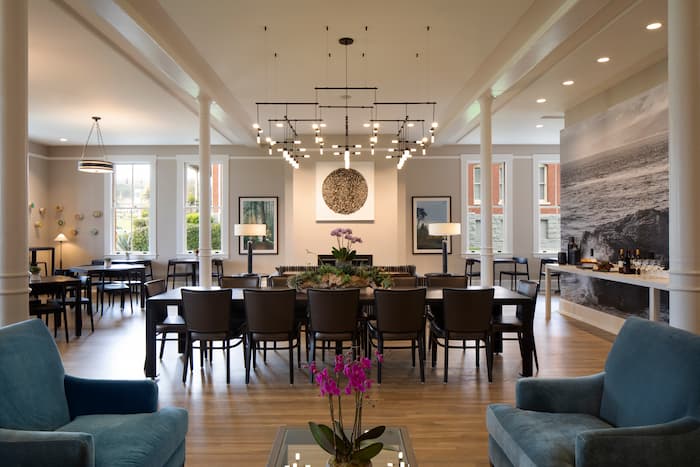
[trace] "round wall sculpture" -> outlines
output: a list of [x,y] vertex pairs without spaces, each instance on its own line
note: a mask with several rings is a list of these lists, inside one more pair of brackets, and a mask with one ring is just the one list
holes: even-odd
[[333,212],[340,214],[351,214],[356,212],[364,205],[367,200],[368,194],[368,185],[362,174],[356,170],[340,168],[331,172],[324,180],[322,184],[322,196],[325,203]]

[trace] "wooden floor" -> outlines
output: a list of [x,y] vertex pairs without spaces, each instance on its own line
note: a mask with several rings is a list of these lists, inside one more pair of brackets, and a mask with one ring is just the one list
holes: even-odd
[[[251,385],[245,386],[242,354],[239,347],[232,357],[231,385],[225,384],[225,361],[221,352],[215,354],[213,363],[200,370],[198,358],[186,385],[181,384],[182,361],[175,343],[167,343],[164,359],[158,362],[160,404],[185,407],[189,412],[189,429],[187,439],[187,466],[264,466],[279,425],[305,426],[308,421],[326,422],[328,417],[326,401],[319,397],[315,386],[308,383],[306,369],[296,370],[296,385],[288,385],[286,351],[268,353],[267,365],[259,356],[257,373],[251,376]],[[504,353],[495,357],[493,383],[488,384],[484,356],[481,370],[474,367],[474,351],[450,350],[449,384],[442,384],[441,353],[438,357],[438,368],[426,368],[426,384],[420,384],[418,370],[411,368],[409,350],[386,350],[382,385],[375,385],[370,392],[371,407],[365,410],[364,426],[383,425],[407,425],[417,458],[421,466],[488,466],[485,409],[490,402],[513,403],[515,382],[521,369],[517,341],[505,342]],[[129,310],[106,309],[103,318],[96,317],[96,331],[92,333],[87,329],[80,338],[74,338],[71,330],[71,342],[66,344],[60,331],[56,340],[62,354],[67,374],[94,378],[143,378],[145,313],[135,308],[133,316]],[[551,377],[583,375],[601,371],[613,337],[553,313],[549,322],[544,319],[544,299],[540,296],[536,316],[535,331],[540,367],[537,377]]]

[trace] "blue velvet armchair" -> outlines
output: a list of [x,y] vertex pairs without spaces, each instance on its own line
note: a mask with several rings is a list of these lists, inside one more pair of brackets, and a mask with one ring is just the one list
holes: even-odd
[[700,466],[700,336],[639,318],[628,318],[615,341],[606,361],[604,372],[595,375],[575,378],[551,379],[523,378],[516,385],[516,408],[503,404],[491,404],[487,410],[486,419],[489,436],[489,455],[492,466],[503,466]]
[[185,437],[187,430],[187,413],[184,409],[167,407],[158,410],[158,387],[151,380],[133,381],[90,380],[66,375],[54,340],[41,320],[33,319],[0,328],[0,464],[18,466],[183,466],[185,458]]

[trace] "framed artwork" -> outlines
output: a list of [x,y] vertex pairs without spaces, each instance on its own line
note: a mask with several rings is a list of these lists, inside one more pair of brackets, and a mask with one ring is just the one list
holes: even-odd
[[[412,197],[413,245],[413,254],[442,254],[442,237],[438,236],[430,236],[428,233],[428,224],[451,222],[451,196],[429,196],[425,197]],[[448,243],[448,253],[451,253],[451,240]]]
[[267,226],[265,238],[243,236],[239,237],[239,255],[247,254],[247,243],[249,239],[253,241],[253,254],[278,254],[278,197],[239,197],[239,224],[264,224]]
[[349,169],[345,169],[343,162],[317,162],[315,166],[316,210],[316,221],[374,221],[374,162],[353,161]]

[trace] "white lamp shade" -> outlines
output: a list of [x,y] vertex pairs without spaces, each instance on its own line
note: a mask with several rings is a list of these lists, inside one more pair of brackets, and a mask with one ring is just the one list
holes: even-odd
[[68,241],[68,239],[63,233],[59,233],[54,239],[53,241],[56,242],[64,242]]
[[434,236],[447,236],[460,235],[461,231],[461,224],[457,223],[432,223],[428,225],[428,229],[429,235]]
[[265,236],[267,228],[265,224],[234,224],[234,236]]

